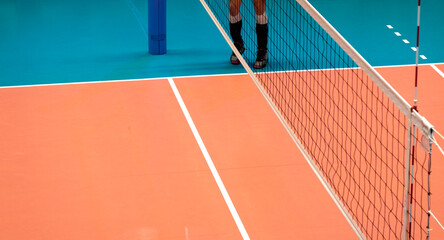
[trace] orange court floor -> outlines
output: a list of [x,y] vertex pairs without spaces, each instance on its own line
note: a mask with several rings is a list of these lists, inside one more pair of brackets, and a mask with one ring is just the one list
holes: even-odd
[[[11,87],[0,88],[0,150],[0,239],[149,239],[242,239],[245,231],[251,239],[357,239],[356,235],[249,76],[244,74],[235,75],[188,77],[55,85]],[[444,132],[444,98],[440,90],[444,89],[444,77],[430,65],[420,66],[419,110],[440,132]],[[412,102],[414,66],[398,66],[377,69],[408,102]],[[434,150],[432,169],[432,210],[439,219],[444,220],[444,157]],[[431,239],[444,239],[444,232],[432,218]],[[180,103],[172,84],[176,87],[184,104]],[[434,66],[444,72],[444,64]]]

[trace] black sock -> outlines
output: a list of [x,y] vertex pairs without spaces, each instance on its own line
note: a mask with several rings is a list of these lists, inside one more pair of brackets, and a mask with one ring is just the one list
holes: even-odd
[[243,45],[243,40],[241,35],[242,25],[242,20],[236,23],[230,23],[230,32],[233,42],[238,44]]
[[266,24],[256,24],[257,41],[258,47],[258,51],[259,49],[263,50],[267,50],[268,36],[268,23]]

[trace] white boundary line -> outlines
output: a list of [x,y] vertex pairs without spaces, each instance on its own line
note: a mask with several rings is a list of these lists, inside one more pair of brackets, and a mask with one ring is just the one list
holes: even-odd
[[236,76],[247,75],[247,73],[230,73],[226,74],[203,75],[179,76],[172,76],[174,77],[168,76],[164,77],[148,78],[134,79],[112,80],[89,81],[81,82],[56,83],[46,84],[34,84],[26,85],[4,86],[0,86],[0,89],[17,88],[38,87],[62,86],[67,85],[75,85],[92,84],[113,83],[129,82],[148,81],[162,80],[166,80],[171,77],[172,78],[188,78],[207,77],[228,76]]
[[[389,65],[385,66],[385,67],[391,67],[406,66],[414,66],[417,64],[401,64],[397,65]],[[439,65],[444,64],[444,62],[436,62],[434,63],[421,63],[418,65],[422,66],[426,65],[437,64]],[[380,67],[384,67],[384,66],[379,66]],[[378,67],[378,66],[374,66],[376,67],[374,68]]]
[[431,64],[430,66],[443,78],[444,78],[444,73],[438,68],[437,68],[435,64]]
[[168,78],[168,81],[181,108],[189,125],[198,144],[211,171],[212,174],[226,203],[244,240],[250,240],[250,239],[242,222],[229,195],[213,162],[204,144],[190,115],[180,94],[172,78]]
[[[237,76],[248,75],[248,73],[230,73],[226,74],[212,74],[202,75],[180,76],[170,76],[151,78],[132,79],[114,80],[87,81],[83,82],[56,83],[46,84],[36,84],[24,85],[4,86],[0,86],[0,89],[16,88],[37,87],[61,86],[68,85],[96,84],[107,83],[131,82],[144,81],[163,80],[167,80],[169,77],[178,79],[179,78],[191,78],[206,77],[229,76]],[[403,65],[399,65],[379,66],[375,66],[376,69],[383,68],[406,67],[411,66],[415,66],[415,64],[407,64]],[[426,63],[424,64],[418,64],[421,66],[428,66],[428,65],[432,66],[438,64],[444,64],[444,63]],[[315,70],[328,70],[326,69],[312,69]],[[297,69],[292,71],[298,71]],[[308,70],[303,70],[306,71]]]
[[[403,67],[416,66],[416,64],[398,64],[400,65],[395,65],[379,66],[374,66],[374,68],[386,68]],[[439,64],[444,64],[444,63],[422,63],[424,64],[419,64],[419,66],[425,66]]]
[[166,77],[162,78],[156,78],[138,79],[134,79],[114,80],[107,80],[95,81],[75,82],[61,83],[41,84],[22,85],[10,86],[4,86],[0,87],[0,89],[19,88],[43,87],[59,86],[72,85],[96,84],[109,83],[133,82],[142,81],[166,80],[168,78]]

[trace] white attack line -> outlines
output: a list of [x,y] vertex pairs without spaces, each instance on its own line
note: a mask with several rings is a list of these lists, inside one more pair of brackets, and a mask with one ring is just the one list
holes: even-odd
[[393,29],[393,26],[391,25],[386,25],[389,29]]
[[172,78],[168,78],[168,81],[184,114],[187,121],[198,144],[202,152],[207,163],[221,193],[227,205],[244,240],[250,240],[250,239],[242,222],[229,195],[215,166],[204,144],[190,115],[180,94]]
[[[433,141],[434,143],[443,155],[444,157],[444,151],[438,143],[436,139],[437,138],[433,139]],[[435,128],[434,133],[435,133],[440,137],[443,139],[444,139],[443,135],[441,135]]]
[[430,211],[429,212],[431,215],[436,221],[443,230],[444,230],[444,227],[443,226],[434,214]]
[[442,154],[444,157],[444,151],[437,142],[436,139],[432,142],[435,144]]
[[403,39],[403,41],[404,43],[409,44],[410,43],[407,39]]
[[397,36],[401,36],[401,33],[397,32],[395,32],[396,37]]
[[440,76],[444,78],[444,73],[437,67],[435,66],[437,65],[431,64],[431,66],[439,75],[440,73]]
[[437,133],[439,137],[440,136],[444,141],[444,136],[437,131],[436,130],[435,128],[434,133]]

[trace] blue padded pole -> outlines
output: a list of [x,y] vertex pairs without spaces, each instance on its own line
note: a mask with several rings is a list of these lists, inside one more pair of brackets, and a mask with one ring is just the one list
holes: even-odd
[[148,25],[149,53],[155,55],[159,55],[166,54],[166,0],[148,0]]

